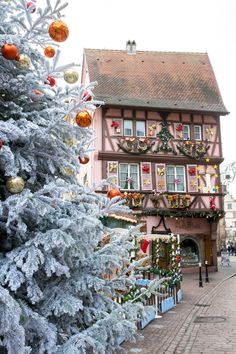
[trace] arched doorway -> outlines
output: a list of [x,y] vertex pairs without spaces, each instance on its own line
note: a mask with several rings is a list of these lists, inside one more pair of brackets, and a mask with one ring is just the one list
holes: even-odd
[[197,242],[195,241],[191,238],[185,238],[181,243],[180,245],[181,259],[182,266],[197,265],[199,262],[199,248]]

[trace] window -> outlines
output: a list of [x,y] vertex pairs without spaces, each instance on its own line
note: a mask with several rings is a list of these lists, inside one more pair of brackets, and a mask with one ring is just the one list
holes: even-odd
[[230,203],[227,204],[227,209],[232,209],[232,204]]
[[139,137],[144,137],[145,135],[145,122],[143,121],[136,121],[136,136]]
[[139,190],[139,165],[137,164],[128,164],[123,163],[119,164],[119,184],[121,189],[134,190],[134,189]]
[[185,190],[185,170],[184,166],[167,166],[167,191],[172,192],[184,192]]
[[129,120],[124,120],[124,136],[133,136],[133,121]]
[[183,125],[183,139],[185,140],[189,140],[190,138],[190,129],[189,125]]
[[194,139],[197,140],[202,140],[201,126],[197,125],[195,125],[194,128]]
[[236,212],[233,212],[233,218],[236,218]]

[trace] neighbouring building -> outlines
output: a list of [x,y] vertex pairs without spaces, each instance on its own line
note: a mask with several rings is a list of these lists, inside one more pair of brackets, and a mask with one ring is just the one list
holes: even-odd
[[96,138],[94,145],[95,150],[87,175],[91,177],[90,183],[109,177],[115,184],[119,185],[127,202],[134,211],[137,220],[145,225],[143,229],[147,234],[171,232],[180,235],[182,266],[188,269],[195,269],[199,262],[208,261],[211,270],[217,270],[217,249],[216,244],[218,223],[224,212],[219,172],[219,166],[223,160],[220,127],[220,117],[228,114],[223,102],[210,61],[206,53],[184,53],[136,51],[135,42],[127,42],[126,50],[85,49],[82,70],[82,83],[94,81],[98,82],[95,92],[96,99],[104,101],[104,105],[96,110],[93,122]]
[[234,243],[236,242],[236,199],[231,194],[227,194],[225,197],[224,201],[225,211],[225,224],[226,240]]

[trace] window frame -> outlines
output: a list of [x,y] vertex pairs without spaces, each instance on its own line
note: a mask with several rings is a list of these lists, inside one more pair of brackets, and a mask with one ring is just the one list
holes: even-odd
[[[118,173],[119,185],[121,190],[130,191],[135,191],[140,190],[140,167],[139,163],[125,163],[121,162],[123,163],[119,163],[119,169]],[[120,184],[120,175],[121,171],[120,166],[123,165],[127,165],[128,167],[128,177],[130,177],[130,166],[134,165],[137,166],[137,188],[130,189],[130,184],[127,180],[127,184],[128,188],[122,188]]]
[[[166,188],[167,192],[180,193],[186,193],[187,189],[186,182],[186,169],[184,165],[166,165]],[[183,169],[183,187],[184,185],[183,191],[178,191],[177,188],[178,184],[176,183],[174,183],[174,190],[169,190],[168,187],[168,169],[169,167],[173,167],[174,169],[174,178],[177,179],[177,169],[178,167],[182,167]]]
[[[136,120],[135,123],[135,136],[139,138],[147,137],[146,136],[146,122],[142,120]],[[143,123],[144,125],[144,135],[138,135],[137,132],[137,123]]]
[[[191,138],[190,133],[190,125],[188,124],[182,124],[183,126],[183,140],[190,140],[190,136]],[[185,138],[184,135],[185,134],[184,129],[186,126],[188,130],[188,136],[189,137]]]
[[[227,210],[232,210],[232,203],[227,203]],[[230,207],[229,208],[229,206],[230,206]]]
[[[134,131],[134,121],[129,119],[123,119],[123,135],[127,137],[133,137]],[[125,134],[125,122],[131,122],[132,127],[131,131],[132,130],[130,135]]]
[[[194,140],[201,141],[202,139],[202,126],[200,125],[195,125],[194,124],[193,129]],[[199,128],[200,138],[196,138],[195,131],[195,127]]]

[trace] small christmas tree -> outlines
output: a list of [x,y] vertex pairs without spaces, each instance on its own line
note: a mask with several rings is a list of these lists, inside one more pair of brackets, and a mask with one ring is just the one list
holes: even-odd
[[[117,289],[125,290],[128,280],[124,267],[129,267],[129,250],[132,246],[131,231],[126,234],[119,235],[104,227],[101,221],[102,217],[122,209],[117,197],[111,200],[76,182],[80,164],[87,163],[93,133],[90,127],[97,102],[93,99],[93,83],[86,86],[76,85],[78,74],[73,65],[58,66],[60,52],[57,45],[68,37],[69,29],[61,19],[61,12],[67,6],[59,1],[46,1],[44,9],[37,8],[37,1],[27,2],[23,0],[2,1],[0,6],[0,184],[0,352],[12,354],[65,353],[112,353],[122,340],[132,337],[136,330],[135,321],[139,307],[128,303],[123,306],[114,301]],[[68,85],[60,87],[59,80],[63,76]],[[101,241],[108,235],[110,240],[106,244]]]

